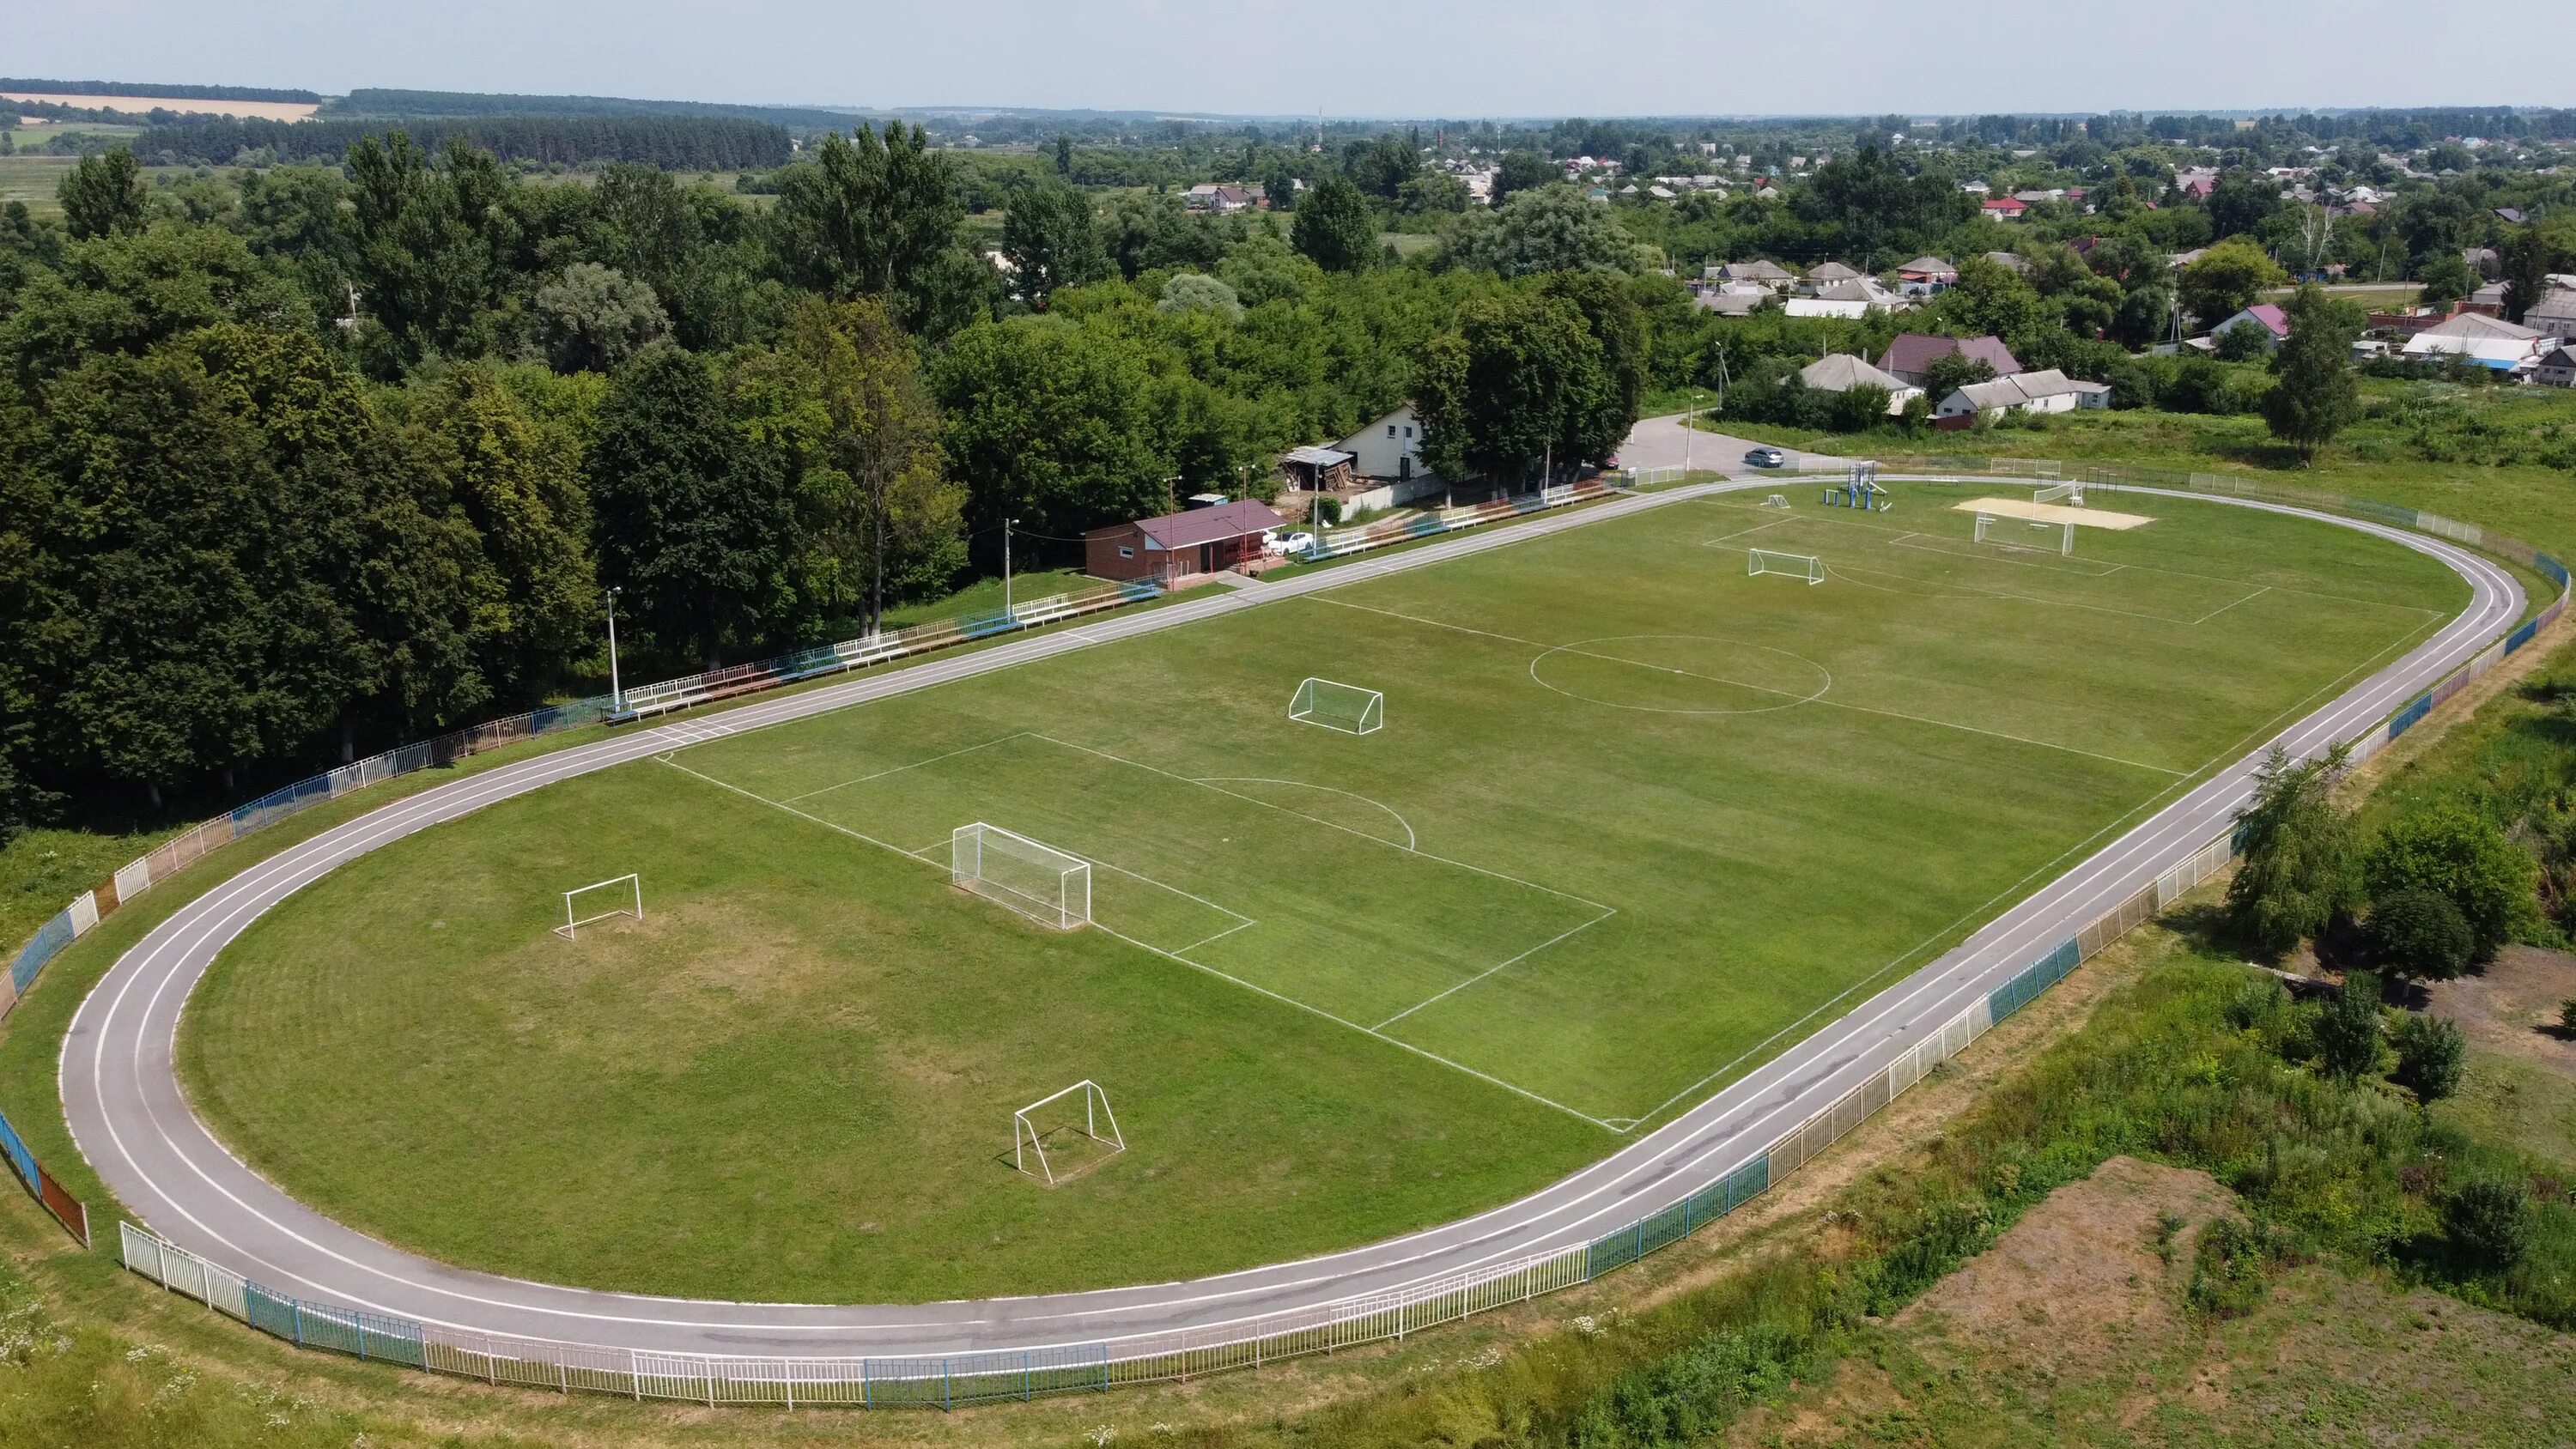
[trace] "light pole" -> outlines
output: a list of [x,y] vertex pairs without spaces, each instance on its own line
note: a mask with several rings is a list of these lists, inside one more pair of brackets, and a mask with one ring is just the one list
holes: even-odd
[[617,598],[622,589],[618,587],[612,587],[607,591],[608,607],[607,621],[608,641],[611,658],[612,684],[612,714],[623,714],[622,689],[620,681],[615,623],[615,607]]
[[1011,579],[1011,533],[1017,519],[1006,518],[1003,526],[1004,540],[1004,618],[1007,622],[1012,616]]
[[1692,445],[1701,394],[1701,389],[1694,388],[1692,394],[1692,408],[1685,418],[1685,455],[1683,478],[1687,482],[1690,467]]

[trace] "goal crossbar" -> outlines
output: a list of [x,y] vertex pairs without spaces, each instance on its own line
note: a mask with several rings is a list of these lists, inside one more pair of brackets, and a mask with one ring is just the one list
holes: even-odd
[[[639,873],[630,873],[563,892],[565,923],[552,929],[566,940],[576,940],[578,927],[622,915],[630,915],[640,923],[644,918],[641,898]],[[632,887],[631,903],[622,903],[586,916],[578,915],[577,898],[611,889],[622,885]]]
[[[2063,556],[2071,556],[2074,550],[2075,526],[2073,522],[2007,519],[1988,514],[1976,514],[1975,542],[2011,549],[2039,552],[2055,552]],[[2053,550],[2046,535],[2058,534]],[[2014,524],[2024,525],[2016,538]]]
[[1824,578],[1824,567],[1819,556],[1804,555],[1753,548],[1748,550],[1748,577],[1777,574],[1803,579],[1811,585],[1821,583]]
[[[1077,1092],[1083,1094],[1083,1123],[1078,1129],[1084,1136],[1107,1146],[1112,1154],[1125,1151],[1125,1144],[1104,1090],[1089,1078],[1035,1101],[1014,1112],[1014,1162],[1019,1172],[1042,1179],[1051,1187],[1058,1181],[1045,1151],[1044,1136],[1030,1115]],[[1038,1170],[1031,1172],[1027,1161],[1034,1154]],[[1105,1122],[1106,1136],[1101,1130]]]
[[1287,718],[1358,735],[1372,734],[1384,726],[1384,705],[1382,692],[1310,676],[1302,681],[1294,692]]
[[2083,483],[2073,482],[2040,487],[2034,490],[2033,503],[2039,505],[2063,503],[2078,507],[2083,506],[2085,501]]
[[956,827],[952,834],[952,884],[999,903],[1053,928],[1068,930],[1091,922],[1091,862],[985,821]]

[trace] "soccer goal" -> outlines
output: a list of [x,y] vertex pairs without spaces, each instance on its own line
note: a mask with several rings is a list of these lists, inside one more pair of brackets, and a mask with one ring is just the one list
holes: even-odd
[[[1050,1160],[1046,1145],[1049,1136],[1068,1132],[1077,1133],[1107,1150],[1096,1155],[1087,1155],[1081,1171],[1126,1148],[1104,1090],[1087,1078],[1013,1113],[1015,1167],[1053,1187],[1059,1179],[1056,1162]],[[1080,1093],[1080,1121],[1074,1123],[1070,1106],[1048,1114],[1047,1109]],[[1037,1171],[1030,1171],[1030,1158],[1034,1157]]]
[[991,824],[979,822],[959,827],[952,834],[952,883],[1057,929],[1073,929],[1091,921],[1091,867],[1088,861]]
[[1383,693],[1309,676],[1294,691],[1288,718],[1358,735],[1373,733],[1383,727]]
[[[566,920],[553,931],[567,940],[576,940],[578,927],[619,916],[630,916],[641,923],[643,915],[639,875],[631,873],[563,892]],[[591,914],[580,914],[586,908]]]
[[1748,577],[1770,574],[1779,574],[1803,579],[1811,585],[1821,583],[1825,575],[1820,557],[1779,552],[1756,548],[1748,550]]
[[2079,482],[2050,485],[2035,489],[2033,500],[2034,504],[2062,503],[2078,507],[2085,506],[2084,485]]
[[[2039,552],[2055,552],[2063,556],[2072,555],[2076,527],[2072,522],[2056,523],[2037,520],[2007,519],[1981,513],[1976,516],[1975,542],[2007,548]],[[2053,541],[2050,534],[2059,535]]]
[[1791,505],[1784,495],[1777,493],[1772,493],[1758,506],[1768,509],[1788,509]]

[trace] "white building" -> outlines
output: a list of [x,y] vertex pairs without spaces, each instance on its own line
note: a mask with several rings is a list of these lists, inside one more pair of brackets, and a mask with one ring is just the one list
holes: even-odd
[[1420,460],[1421,429],[1413,407],[1407,403],[1337,443],[1335,449],[1352,455],[1354,472],[1367,478],[1402,481],[1429,477]]
[[2059,369],[2049,368],[1962,386],[1940,401],[1935,410],[1937,417],[1946,418],[1973,415],[1995,418],[2008,411],[2059,413],[2109,407],[2109,385],[2068,379]]
[[1879,369],[1862,358],[1841,354],[1829,354],[1799,371],[1798,377],[1810,389],[1840,393],[1862,385],[1883,388],[1891,395],[1887,410],[1890,415],[1901,415],[1910,400],[1924,395],[1924,390]]

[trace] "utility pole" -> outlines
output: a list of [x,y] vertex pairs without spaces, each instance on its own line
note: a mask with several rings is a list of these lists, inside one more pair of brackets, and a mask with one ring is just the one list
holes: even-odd
[[608,605],[607,624],[608,641],[611,658],[612,682],[612,714],[623,714],[622,687],[620,680],[615,622],[615,610],[617,597],[621,591],[619,587],[611,587],[607,592]]
[[1689,474],[1693,439],[1701,394],[1700,389],[1694,388],[1692,394],[1693,405],[1691,411],[1685,415],[1685,455],[1683,479],[1686,483]]
[[1011,571],[1011,538],[1016,519],[1006,518],[1003,525],[1004,561],[1003,583],[1004,587],[1004,618],[1008,621],[1012,616]]

